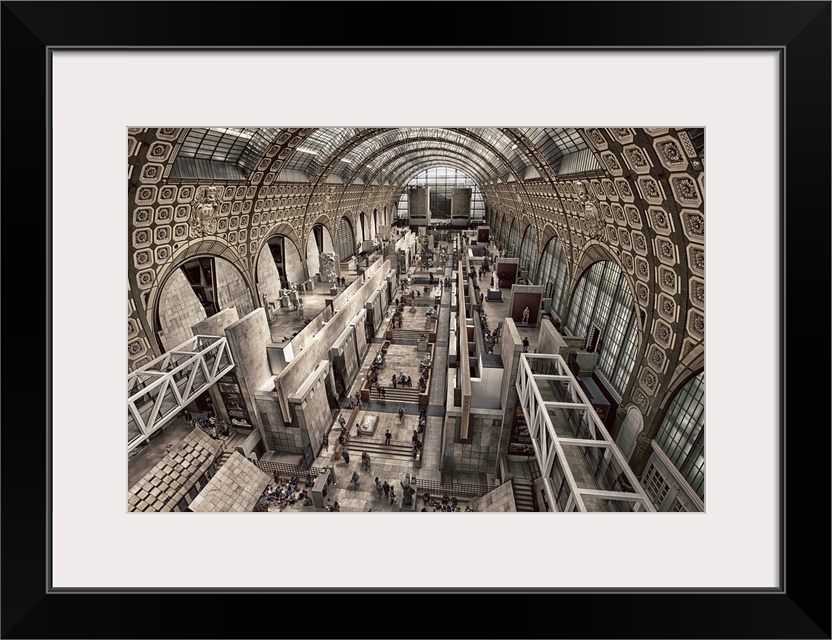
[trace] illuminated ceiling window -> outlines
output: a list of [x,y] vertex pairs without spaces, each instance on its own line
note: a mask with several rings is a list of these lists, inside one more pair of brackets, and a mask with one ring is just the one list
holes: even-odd
[[[308,177],[313,176],[322,165],[326,165],[339,149],[366,129],[337,127],[339,128],[318,128],[299,145],[287,161],[284,168],[288,170],[304,172]],[[339,161],[331,170],[337,172],[346,166],[350,166],[348,162]],[[347,160],[349,161],[350,154],[346,154]]]
[[549,128],[523,128],[519,130],[535,145],[555,171],[558,171],[563,156],[588,148],[576,128]]
[[[420,171],[408,181],[408,186],[424,186],[429,187],[431,198],[450,199],[455,188],[471,188],[471,197],[469,215],[470,219],[476,219],[480,220],[484,218],[486,205],[484,196],[476,181],[462,169],[446,166],[435,166],[430,168]],[[405,189],[397,204],[399,216],[404,218],[409,217],[409,209],[408,190]],[[436,214],[435,218],[450,217]]]
[[270,144],[276,138],[279,128],[216,128],[192,128],[184,141],[171,171],[171,178],[183,178],[211,180],[244,180],[250,175]]

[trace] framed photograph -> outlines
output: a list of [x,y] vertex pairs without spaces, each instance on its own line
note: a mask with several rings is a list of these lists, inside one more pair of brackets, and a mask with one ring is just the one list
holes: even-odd
[[[392,603],[395,618],[405,606],[448,605],[473,637],[543,636],[629,638],[830,638],[830,434],[828,416],[799,412],[803,397],[829,397],[827,349],[799,347],[787,318],[808,296],[829,296],[830,2],[754,2],[394,3],[385,29],[370,27],[362,3],[266,3],[2,2],[4,206],[7,397],[34,409],[35,420],[6,408],[3,435],[2,637],[6,638],[249,637],[289,633],[268,614],[276,596],[291,595],[293,616],[362,615],[358,606]],[[629,514],[518,514],[522,524],[493,513],[422,519],[413,514],[314,514],[301,522],[256,514],[139,514],[129,518],[124,506],[124,309],[128,235],[124,141],[129,127],[284,126],[312,127],[435,126],[543,126],[554,121],[580,126],[702,126],[708,139],[707,232],[708,306],[708,503],[703,514]],[[210,194],[207,185],[201,201],[219,200],[198,219],[211,233],[222,228],[244,245],[255,241],[222,214],[237,194]],[[244,427],[258,420],[235,377],[220,388]],[[520,615],[483,616],[470,597],[519,597]],[[172,189],[170,206],[154,213],[174,237],[192,214],[179,206]],[[534,454],[526,424],[515,424],[510,445],[518,455]],[[368,623],[360,637],[397,637],[402,627]],[[529,562],[513,563],[511,553],[522,539]],[[408,16],[416,13],[434,24],[414,30]],[[331,635],[351,635],[333,618]],[[252,609],[244,618],[228,612],[241,605]],[[451,7],[465,18],[450,21]]]

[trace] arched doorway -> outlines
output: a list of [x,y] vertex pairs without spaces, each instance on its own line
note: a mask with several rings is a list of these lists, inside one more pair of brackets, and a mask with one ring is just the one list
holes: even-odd
[[353,231],[352,225],[347,217],[342,217],[339,221],[335,242],[335,249],[340,261],[346,261],[355,254],[356,244],[355,237]]
[[322,224],[315,224],[311,230],[307,240],[306,255],[306,260],[309,277],[312,278],[320,273],[320,261],[319,254],[325,252],[334,252],[335,250],[332,237],[327,227]]
[[224,309],[235,307],[239,318],[254,310],[254,304],[250,290],[243,276],[231,262],[218,256],[204,255],[190,258],[169,273],[160,289],[155,318],[155,329],[162,351],[166,352],[194,337],[191,327]]
[[[305,279],[302,259],[299,250],[291,238],[283,235],[275,235],[268,239],[266,245],[271,256],[278,275],[281,289],[288,289],[293,284],[301,284]],[[261,252],[261,259],[264,252]]]
[[530,281],[535,282],[536,272],[538,267],[537,234],[535,228],[530,225],[525,232],[520,247],[519,260],[520,270],[528,272],[528,277]]

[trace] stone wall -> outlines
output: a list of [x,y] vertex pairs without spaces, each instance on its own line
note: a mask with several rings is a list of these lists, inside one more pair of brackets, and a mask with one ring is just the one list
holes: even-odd
[[[347,300],[344,292],[336,298],[335,305],[339,310],[326,325],[318,333],[315,339],[309,341],[301,352],[296,352],[296,356],[278,376],[282,393],[287,397],[295,393],[305,380],[308,373],[320,360],[329,360],[329,348],[353,320],[369,296],[380,284],[390,265],[386,264],[381,268],[376,268],[363,285],[357,279],[348,290],[355,286],[361,287]],[[284,416],[286,420],[291,420],[291,416]],[[265,360],[265,348],[262,356]]]
[[160,337],[165,351],[169,351],[194,336],[190,328],[205,319],[206,315],[205,311],[187,279],[180,269],[176,269],[166,281],[159,300],[159,317],[162,335]]
[[511,483],[508,482],[501,485],[491,492],[479,498],[470,501],[469,505],[475,512],[516,512],[517,510]]
[[[225,332],[232,355],[236,365],[235,369],[241,389],[241,393],[249,407],[256,407],[255,394],[272,375],[270,369],[266,350],[266,346],[271,343],[271,336],[264,309],[258,308],[226,327]],[[260,427],[259,420],[259,415],[251,415],[255,426]]]
[[280,302],[279,301],[281,285],[278,271],[268,246],[266,246],[260,253],[257,263],[257,285],[260,304],[263,299],[263,294],[266,294],[268,301],[275,303],[275,309],[279,309]]
[[[324,435],[332,424],[332,413],[327,395],[327,381],[330,363],[326,361],[321,361],[316,370],[311,373],[302,387],[299,394],[290,398],[297,420],[297,428],[292,425],[287,425],[287,430],[300,432],[302,444],[309,443],[314,455],[318,453],[321,447]],[[295,433],[290,433],[295,443],[297,439]]]
[[222,259],[215,259],[216,278],[218,299],[217,304],[219,310],[234,307],[236,307],[239,318],[243,317],[254,309],[254,305],[251,293],[241,274],[229,263]]

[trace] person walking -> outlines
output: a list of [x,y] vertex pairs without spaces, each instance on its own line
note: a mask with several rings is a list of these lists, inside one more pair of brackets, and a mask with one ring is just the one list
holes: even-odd
[[388,445],[390,444],[391,439],[392,435],[388,428],[385,434],[385,444]]
[[375,478],[375,483],[376,489],[379,499],[381,499],[383,494],[383,487],[378,477]]
[[403,406],[400,404],[398,411],[399,424],[403,421],[404,411]]
[[386,498],[388,497],[391,490],[391,487],[387,481],[385,480],[382,485],[382,489]]
[[351,481],[354,485],[354,489],[357,490],[360,481],[360,477],[357,471],[355,471],[352,476]]
[[341,454],[344,460],[347,465],[349,464],[350,458],[349,453],[347,449],[344,449]]
[[325,451],[328,451],[329,441],[328,437],[328,433],[325,433],[323,437],[323,444]]
[[392,505],[396,503],[397,499],[393,485],[388,488],[390,489],[389,494],[390,504]]
[[523,346],[523,351],[524,353],[528,352],[529,344],[529,342],[528,337],[524,337],[522,342]]
[[394,375],[392,377],[392,385],[393,389],[396,389],[397,387],[397,378],[394,373]]

